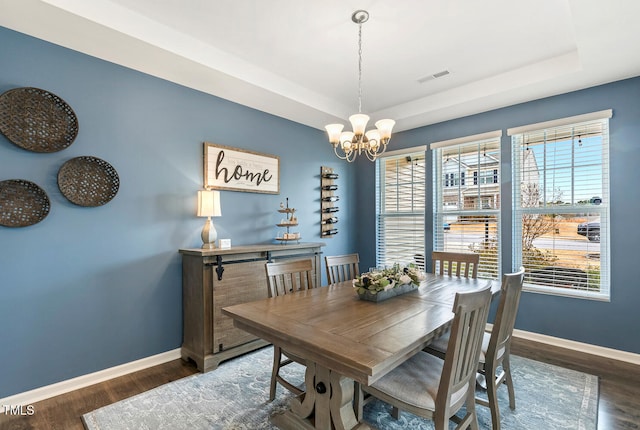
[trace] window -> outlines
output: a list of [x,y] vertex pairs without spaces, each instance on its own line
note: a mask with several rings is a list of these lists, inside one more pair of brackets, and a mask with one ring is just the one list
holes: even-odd
[[416,262],[415,258],[416,254],[424,255],[425,233],[425,186],[426,180],[425,147],[415,148],[411,152],[399,151],[380,158],[376,161],[377,227],[377,266],[391,266],[396,263],[405,264]]
[[512,137],[513,177],[513,229],[514,265],[526,267],[525,288],[532,291],[605,300],[609,298],[609,167],[608,120],[612,115],[609,110],[508,130]]
[[[502,132],[498,131],[432,144],[434,170],[433,174],[434,192],[434,240],[433,249],[437,251],[462,252],[475,252],[481,255],[478,277],[498,279],[500,272],[499,266],[500,256],[500,185],[498,180],[500,161],[500,138]],[[472,181],[464,181],[467,176],[473,177]],[[453,181],[449,178],[459,178]]]

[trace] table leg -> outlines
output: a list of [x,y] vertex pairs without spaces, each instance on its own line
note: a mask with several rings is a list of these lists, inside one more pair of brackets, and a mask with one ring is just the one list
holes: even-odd
[[332,430],[371,429],[368,425],[357,421],[353,406],[354,390],[354,381],[336,372],[308,361],[305,376],[306,392],[300,396],[291,400],[290,409],[282,413],[276,414],[272,417],[272,422],[281,429],[301,430],[299,429]]

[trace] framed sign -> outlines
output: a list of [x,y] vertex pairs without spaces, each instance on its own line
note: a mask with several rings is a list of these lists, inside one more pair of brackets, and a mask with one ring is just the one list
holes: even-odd
[[214,189],[273,194],[279,194],[279,157],[210,143],[204,141],[204,188],[209,189]]

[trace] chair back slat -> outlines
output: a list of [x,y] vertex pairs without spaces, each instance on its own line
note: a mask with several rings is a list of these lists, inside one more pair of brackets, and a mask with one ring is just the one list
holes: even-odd
[[466,396],[456,396],[466,385],[468,390],[473,390],[482,344],[482,339],[487,320],[491,297],[490,285],[487,285],[484,289],[466,293],[457,293],[453,309],[455,316],[452,324],[450,337],[437,396],[437,402],[446,402],[452,410],[457,410],[465,401]]
[[452,252],[434,251],[432,254],[432,273],[436,274],[461,277],[477,279],[480,254],[474,253],[464,253]]
[[507,350],[509,346],[515,324],[520,299],[523,286],[524,276],[524,268],[521,266],[517,272],[503,275],[502,280],[500,301],[498,306],[490,340],[487,350],[487,356],[493,357],[494,360],[500,360]]
[[328,283],[334,283],[346,281],[353,279],[360,275],[359,268],[359,254],[355,253],[351,254],[334,256],[325,256],[325,264]]
[[274,297],[287,294],[298,291],[315,288],[313,280],[313,263],[311,259],[305,259],[303,260],[289,260],[266,263],[265,266],[267,276],[269,297]]

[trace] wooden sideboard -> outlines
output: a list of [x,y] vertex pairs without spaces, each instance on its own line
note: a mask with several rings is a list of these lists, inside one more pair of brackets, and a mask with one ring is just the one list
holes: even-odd
[[267,345],[268,343],[242,330],[235,328],[232,319],[222,314],[221,309],[227,306],[265,298],[268,294],[265,267],[266,262],[287,259],[312,258],[316,285],[321,284],[321,248],[324,243],[300,243],[298,244],[272,244],[240,246],[224,249],[179,249],[182,255],[183,285],[183,339],[181,354],[183,360],[193,360],[200,371],[204,372],[215,369],[221,361]]

